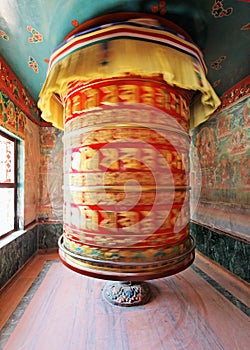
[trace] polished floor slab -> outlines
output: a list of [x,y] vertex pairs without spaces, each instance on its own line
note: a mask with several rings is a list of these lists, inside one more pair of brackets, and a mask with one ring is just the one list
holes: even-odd
[[[197,252],[195,263],[188,269],[174,276],[155,280],[149,282],[153,294],[150,302],[145,305],[131,308],[123,308],[111,305],[102,299],[102,290],[106,282],[100,280],[79,275],[64,267],[53,255],[53,259],[44,257],[44,263],[40,271],[4,325],[0,334],[0,349],[9,350],[105,350],[149,350],[153,349],[168,350],[176,349],[205,350],[247,350],[250,342],[249,311],[249,285],[238,279]],[[10,299],[13,292],[10,285],[7,291]],[[41,266],[41,257],[39,262]]]

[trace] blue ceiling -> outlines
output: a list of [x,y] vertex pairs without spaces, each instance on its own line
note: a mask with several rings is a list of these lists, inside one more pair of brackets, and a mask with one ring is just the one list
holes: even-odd
[[174,22],[186,30],[203,52],[208,69],[208,79],[219,96],[241,80],[249,75],[250,22],[250,0],[168,0],[164,1],[150,0],[35,0],[1,0],[0,11],[0,51],[2,56],[36,101],[46,76],[48,61],[52,52],[64,39],[66,35],[82,23],[95,17],[116,12],[129,12],[133,11],[158,15]]

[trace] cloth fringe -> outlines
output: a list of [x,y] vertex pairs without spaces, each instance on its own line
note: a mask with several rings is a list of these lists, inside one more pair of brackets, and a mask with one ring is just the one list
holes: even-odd
[[206,120],[220,105],[220,101],[207,79],[203,70],[198,61],[190,55],[169,47],[146,41],[126,39],[117,39],[102,43],[98,43],[87,47],[81,48],[67,55],[56,63],[49,72],[46,79],[39,96],[38,106],[41,110],[43,119],[50,122],[57,128],[63,129],[64,120],[63,117],[63,105],[59,103],[57,99],[52,97],[56,94],[63,98],[67,92],[68,83],[77,80],[87,81],[120,77],[130,74],[145,77],[151,77],[155,75],[161,75],[167,84],[189,90],[197,91],[196,98],[192,101],[190,127],[193,128]]

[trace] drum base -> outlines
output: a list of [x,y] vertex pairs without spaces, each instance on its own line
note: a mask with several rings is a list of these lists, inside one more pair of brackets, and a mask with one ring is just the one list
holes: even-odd
[[192,264],[195,258],[195,249],[196,243],[194,238],[190,235],[190,247],[184,252],[174,257],[168,258],[164,260],[156,260],[148,262],[127,262],[111,260],[103,260],[95,258],[87,257],[74,253],[64,246],[64,238],[62,234],[58,240],[59,250],[59,257],[63,264],[75,272],[92,277],[112,281],[126,282],[128,281],[133,282],[146,281],[154,279],[166,277],[180,272],[184,270]]
[[110,281],[112,282],[107,282],[103,289],[103,296],[104,300],[111,304],[116,306],[127,307],[143,305],[147,303],[151,297],[151,290],[149,286],[146,282],[130,282]]

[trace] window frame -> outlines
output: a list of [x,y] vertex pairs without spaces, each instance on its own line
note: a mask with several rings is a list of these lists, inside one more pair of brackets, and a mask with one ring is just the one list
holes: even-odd
[[17,199],[18,197],[17,193],[18,183],[18,174],[17,170],[18,158],[18,139],[6,132],[6,134],[1,128],[0,131],[0,135],[14,143],[14,182],[8,183],[6,183],[0,182],[0,188],[14,188],[14,216],[13,229],[7,232],[0,234],[0,239],[3,238],[19,229],[18,224],[18,217],[17,213],[18,209]]

